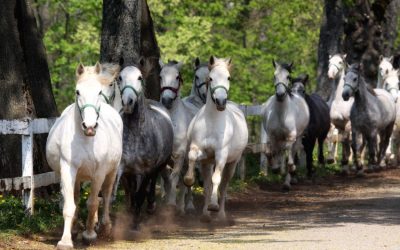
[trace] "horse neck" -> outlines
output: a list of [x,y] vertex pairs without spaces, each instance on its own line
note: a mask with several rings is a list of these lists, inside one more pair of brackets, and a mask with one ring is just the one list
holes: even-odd
[[381,75],[379,71],[378,70],[377,82],[377,86],[375,87],[379,88],[383,88],[382,84],[383,80]]
[[179,94],[176,99],[173,101],[172,106],[170,110],[171,113],[177,112],[179,110],[179,106],[180,108],[183,104],[183,102]]
[[275,106],[275,111],[276,111],[280,120],[284,120],[289,109],[289,104],[291,100],[292,97],[288,94],[287,94],[284,99],[284,100],[280,102],[276,100],[275,103],[274,108]]
[[129,125],[133,127],[141,126],[145,123],[146,119],[146,112],[145,108],[146,102],[145,98],[142,93],[141,95],[139,95],[137,102],[133,111],[131,114],[126,115],[126,117],[130,120]]
[[335,93],[335,97],[334,100],[339,101],[339,100],[343,100],[342,95],[343,90],[344,86],[344,81],[345,71],[346,70],[342,69],[338,78],[334,79],[335,83],[337,86]]
[[368,107],[368,97],[373,94],[368,91],[364,78],[360,76],[358,87],[358,92],[357,90],[354,94],[354,101],[356,106],[359,107],[364,110],[365,109]]
[[113,99],[112,107],[119,113],[122,108],[122,99],[121,94],[119,90],[119,88],[116,83],[115,85],[114,88],[115,93],[114,100]]

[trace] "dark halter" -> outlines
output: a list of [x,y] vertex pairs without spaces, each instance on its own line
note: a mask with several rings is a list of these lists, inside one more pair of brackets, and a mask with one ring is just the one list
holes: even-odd
[[161,92],[159,93],[163,93],[165,90],[169,90],[175,93],[175,97],[172,99],[175,100],[178,96],[178,94],[183,81],[181,76],[179,73],[179,83],[178,88],[175,88],[170,86],[166,86],[161,88]]
[[212,88],[211,89],[211,85],[210,87],[211,97],[214,103],[216,103],[216,101],[213,95],[214,95],[214,93],[217,89],[221,88],[225,90],[228,95],[229,93],[228,89],[224,86],[220,85],[218,85],[216,86]]
[[[97,115],[96,121],[98,120],[100,111],[100,107],[97,108],[95,105],[91,104],[84,104],[84,105],[80,107],[78,103],[78,99],[76,97],[76,104],[79,110],[80,116],[83,121],[83,119],[82,112],[87,108],[93,108],[95,111]],[[102,93],[101,91],[99,95],[102,95]]]
[[285,92],[289,94],[291,94],[291,89],[287,86],[286,85],[286,84],[282,82],[279,82],[275,84],[275,93],[277,88],[280,84],[281,85],[285,88]]

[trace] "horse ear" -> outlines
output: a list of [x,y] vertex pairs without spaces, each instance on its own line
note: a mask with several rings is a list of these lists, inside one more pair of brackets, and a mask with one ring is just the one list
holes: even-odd
[[200,66],[200,59],[197,57],[196,56],[195,63],[194,64],[196,68]]
[[274,68],[278,67],[277,66],[277,64],[273,58],[272,61]]
[[179,69],[177,70],[181,70],[182,66],[183,66],[183,62],[179,61],[176,65],[176,67]]
[[390,56],[389,58],[389,62],[393,64],[393,56]]
[[232,59],[230,56],[229,58],[225,59],[226,64],[227,62],[228,67],[230,67],[232,63]]
[[331,53],[330,55],[329,53],[329,59],[333,58],[332,57]]
[[342,59],[345,60],[347,56],[347,54],[343,54]]
[[304,85],[308,84],[309,80],[309,75],[307,74],[304,75],[303,83]]
[[139,59],[139,65],[142,69],[144,67],[146,62],[145,63],[145,59],[142,55]]
[[84,73],[85,69],[84,70],[84,65],[81,63],[80,62],[76,70],[76,76],[78,77]]
[[164,64],[161,58],[159,58],[159,65],[162,69],[164,66]]
[[288,66],[290,70],[289,70],[291,73],[293,66],[293,62],[290,62]]
[[121,67],[123,66],[124,62],[124,58],[122,57],[120,57],[119,64]]
[[101,64],[97,61],[95,65],[95,72],[96,74],[100,74],[102,70],[102,68]]
[[379,58],[380,63],[383,59],[383,55],[380,55]]
[[211,54],[209,61],[209,66],[211,66],[215,64],[215,57],[212,55]]

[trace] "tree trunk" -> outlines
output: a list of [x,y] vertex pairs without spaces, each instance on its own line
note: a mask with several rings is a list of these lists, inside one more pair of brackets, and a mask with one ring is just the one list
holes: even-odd
[[158,101],[160,92],[159,81],[159,74],[160,70],[158,62],[160,56],[150,12],[146,0],[103,0],[103,14],[101,44],[101,49],[100,62],[107,62],[120,63],[122,67],[130,65],[137,65],[138,60],[142,55],[147,60],[147,64],[151,69],[145,75],[146,89],[145,96]]
[[[50,77],[46,57],[45,50],[37,28],[35,19],[29,2],[22,0],[19,1],[9,0],[0,1],[0,32],[3,36],[0,39],[0,119],[18,119],[26,117],[53,117],[58,115],[57,109],[51,87]],[[21,176],[21,137],[17,135],[0,135],[0,177],[3,178]],[[45,150],[46,136],[35,136],[34,167],[35,173],[45,171],[49,169],[45,159]]]
[[357,0],[344,2],[341,0],[325,0],[325,5],[324,10],[325,14],[324,21],[321,27],[320,36],[320,41],[318,57],[318,84],[317,91],[325,98],[329,95],[331,87],[329,82],[326,78],[326,74],[328,66],[328,54],[343,53],[347,53],[347,63],[362,62],[364,71],[363,72],[367,82],[375,86],[380,55],[390,55],[394,52],[392,47],[397,36],[397,17],[399,13],[400,0],[377,0],[372,3],[368,0]]
[[317,92],[326,100],[328,99],[332,90],[332,86],[329,81],[327,75],[328,66],[329,60],[329,55],[341,53],[342,44],[343,28],[343,11],[342,4],[341,0],[325,0],[323,19],[320,30],[320,37],[318,51],[317,85]]

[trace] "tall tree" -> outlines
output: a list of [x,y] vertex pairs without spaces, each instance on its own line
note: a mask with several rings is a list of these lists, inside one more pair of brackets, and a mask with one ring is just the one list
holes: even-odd
[[[327,54],[340,53],[347,53],[347,59],[349,63],[360,62],[364,64],[364,76],[369,83],[375,85],[380,55],[389,55],[393,53],[393,49],[394,43],[397,37],[397,27],[398,21],[397,17],[400,12],[400,0],[378,0],[374,1],[364,0],[325,0],[324,12],[325,12],[324,22],[321,27],[318,60],[319,69],[318,74],[318,91],[326,98],[330,92],[330,86],[329,81],[326,81],[326,72],[328,60]],[[329,33],[335,30],[334,37]]]
[[[58,115],[57,109],[51,89],[50,77],[46,57],[44,46],[37,28],[36,21],[28,1],[24,0],[17,1],[11,0],[0,1],[0,34],[2,34],[0,41],[0,119],[18,119],[28,117],[54,117]],[[21,175],[21,140],[20,136],[8,135],[0,135],[0,177],[13,177]],[[46,141],[46,136],[35,136],[35,150],[34,157],[35,171],[45,171],[48,167],[45,158],[44,148]]]
[[149,98],[159,101],[159,94],[160,90],[158,77],[160,69],[158,64],[158,60],[160,55],[154,31],[153,24],[149,9],[146,0],[103,0],[103,12],[100,61],[105,62],[122,63],[122,67],[136,64],[141,55],[145,57],[150,65],[151,70],[146,76],[146,91],[145,95]]

